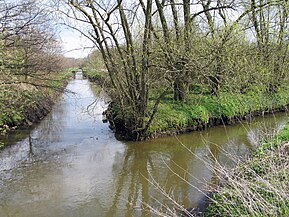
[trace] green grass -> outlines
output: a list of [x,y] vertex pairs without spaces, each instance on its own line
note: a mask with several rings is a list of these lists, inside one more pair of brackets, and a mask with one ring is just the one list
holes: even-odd
[[222,180],[221,185],[217,190],[212,203],[209,207],[205,216],[285,216],[289,216],[289,156],[288,158],[289,152],[289,124],[287,124],[278,135],[262,143],[260,147],[256,150],[251,158],[246,162],[237,166],[233,171],[226,171],[221,174],[220,179]]
[[50,86],[52,91],[53,91],[53,89],[61,88],[65,85],[63,84],[72,77],[72,71],[68,70],[65,71],[58,74],[54,77],[48,82],[48,86]]
[[108,75],[107,76],[107,72],[106,72],[99,70],[88,68],[84,68],[83,71],[84,76],[89,78],[90,80],[98,83],[101,84],[104,82]]
[[221,93],[219,97],[215,96],[196,94],[190,94],[186,103],[179,103],[167,98],[160,103],[158,111],[152,125],[150,126],[148,134],[153,134],[162,132],[182,129],[196,126],[200,123],[207,124],[210,119],[223,117],[222,118],[232,119],[236,117],[242,117],[248,114],[257,112],[268,111],[284,107],[289,104],[289,94],[288,96],[289,88],[285,87],[278,92],[272,95],[260,92],[260,93],[235,94],[231,93]]
[[64,72],[55,75],[52,79],[48,79],[43,85],[49,88],[38,87],[34,87],[33,85],[24,84],[26,83],[7,85],[0,85],[0,109],[1,107],[0,116],[0,134],[6,134],[11,127],[17,126],[23,124],[31,111],[37,111],[40,109],[44,109],[51,104],[52,99],[56,97],[58,90],[64,86],[72,73]]

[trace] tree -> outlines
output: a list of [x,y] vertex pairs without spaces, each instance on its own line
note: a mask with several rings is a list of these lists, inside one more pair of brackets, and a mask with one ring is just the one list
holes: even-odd
[[263,71],[266,71],[264,83],[267,85],[266,89],[270,92],[276,92],[278,88],[286,77],[287,72],[286,67],[286,63],[288,59],[288,48],[285,37],[288,33],[288,28],[287,24],[288,18],[288,1],[254,0],[249,0],[250,8],[249,19],[252,24],[252,28],[254,35],[258,51],[258,57],[255,58],[262,63]]
[[[113,111],[114,128],[127,134],[130,139],[141,139],[145,137],[158,109],[159,104],[162,98],[168,91],[173,91],[174,101],[186,103],[191,86],[202,84],[204,90],[208,85],[212,91],[204,91],[217,97],[223,91],[236,90],[242,92],[243,87],[247,91],[259,81],[259,85],[278,83],[286,76],[286,69],[281,65],[287,62],[286,28],[287,14],[287,2],[258,0],[238,1],[203,0],[196,2],[185,0],[139,0],[131,1],[129,6],[122,0],[100,2],[90,0],[82,1],[61,1],[67,7],[60,7],[62,12],[70,20],[64,24],[80,32],[94,43],[98,52],[101,56],[110,78],[112,88],[109,93],[113,102],[109,111]],[[274,26],[267,22],[273,13],[275,19]],[[267,62],[263,64],[264,57],[269,54]],[[256,35],[248,33],[255,28]],[[278,31],[277,37],[271,33]],[[276,50],[275,55],[270,51]]]
[[52,29],[50,12],[48,9],[34,1],[27,0],[19,2],[17,1],[8,3],[5,1],[1,2],[0,20],[1,30],[0,34],[1,56],[0,60],[1,72],[1,83],[19,83],[24,82],[32,84],[36,86],[40,84],[35,81],[27,79],[30,77],[39,81],[44,79],[43,75],[46,75],[52,72],[56,72],[61,70],[61,66],[59,61],[61,54],[60,46],[54,34],[54,29]]
[[133,35],[138,33],[133,28],[136,23],[133,18],[139,13],[139,9],[129,8],[120,0],[114,2],[100,3],[91,0],[78,2],[80,1],[69,0],[67,3],[69,10],[64,12],[67,16],[88,25],[92,29],[87,32],[81,31],[82,33],[93,41],[100,52],[109,75],[113,89],[110,95],[117,104],[118,115],[122,116],[114,119],[116,127],[120,124],[128,132],[132,132],[129,136],[135,139],[140,139],[145,135],[154,116],[157,105],[160,100],[156,100],[155,105],[149,109],[148,104],[149,87],[148,76],[151,70],[149,65],[150,59],[150,48],[151,44],[150,40],[151,34],[152,4],[152,0],[147,0],[146,3],[140,1],[137,5],[141,4],[145,18],[143,23],[144,27],[140,34],[142,35],[140,44],[134,41]]

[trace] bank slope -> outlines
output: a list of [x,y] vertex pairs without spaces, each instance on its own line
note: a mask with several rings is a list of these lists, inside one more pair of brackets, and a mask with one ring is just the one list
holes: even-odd
[[153,138],[162,135],[178,134],[179,133],[197,130],[202,130],[214,125],[227,124],[231,124],[237,122],[242,119],[247,119],[253,116],[260,115],[276,111],[282,111],[287,110],[287,106],[289,103],[289,87],[284,87],[274,94],[270,94],[262,92],[253,92],[245,94],[231,93],[222,93],[218,96],[205,95],[199,94],[191,94],[186,103],[179,103],[170,99],[162,100],[160,104],[154,120],[148,131],[147,136],[149,138]]
[[256,150],[251,158],[244,163],[237,166],[234,170],[225,172],[220,176],[221,183],[214,196],[205,216],[276,216],[285,217],[289,216],[289,124],[287,124],[279,135],[268,141],[262,143],[262,145]]
[[8,85],[0,85],[0,98],[1,96],[0,105],[1,110],[0,113],[0,135],[4,135],[10,130],[22,125],[30,125],[42,119],[50,111],[53,104],[56,99],[60,93],[62,93],[64,89],[67,84],[67,80],[70,78],[71,74],[69,71],[64,73],[59,73],[56,77],[43,79],[31,84],[31,81],[27,82],[15,82]]

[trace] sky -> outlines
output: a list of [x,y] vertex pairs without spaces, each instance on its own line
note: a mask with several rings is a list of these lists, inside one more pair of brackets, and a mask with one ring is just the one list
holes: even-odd
[[60,38],[60,41],[63,49],[63,53],[65,57],[82,58],[86,57],[92,50],[93,44],[93,43],[83,36],[78,32],[74,30],[66,28],[62,28],[59,34]]

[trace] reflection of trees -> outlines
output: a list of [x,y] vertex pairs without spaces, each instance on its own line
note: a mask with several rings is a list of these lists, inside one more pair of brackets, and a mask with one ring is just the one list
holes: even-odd
[[[76,79],[68,84],[67,88],[70,92],[64,94],[68,94],[56,104],[49,115],[47,115],[43,121],[35,128],[31,135],[32,139],[32,143],[35,150],[40,149],[40,151],[47,148],[47,144],[52,143],[57,143],[62,141],[64,134],[64,130],[68,127],[73,129],[77,129],[77,123],[78,118],[92,118],[85,109],[87,105],[88,105],[96,99],[97,95],[87,80],[82,80],[82,72],[76,72]],[[82,122],[79,124],[83,124]]]
[[31,136],[30,134],[28,139],[29,149],[29,157],[32,158],[34,154],[32,140]]
[[63,134],[63,129],[65,118],[66,118],[65,113],[65,108],[66,107],[61,104],[56,104],[51,113],[46,116],[45,119],[42,120],[40,124],[36,126],[30,134],[28,138],[28,154],[29,158],[32,157],[38,153],[40,154],[48,147],[47,144],[52,143],[60,142]]
[[[230,155],[240,157],[253,148],[251,142],[248,138],[248,134],[257,133],[260,128],[260,120],[258,118],[256,122],[239,124],[235,126],[219,127],[212,128],[206,131],[179,136],[180,142],[188,148],[190,152],[183,147],[177,140],[171,137],[158,139],[140,144],[129,144],[125,153],[117,162],[119,167],[115,167],[116,192],[112,205],[107,216],[110,216],[116,213],[122,200],[126,200],[127,211],[126,216],[133,216],[134,211],[132,207],[140,203],[136,200],[142,200],[142,202],[152,204],[152,197],[156,197],[161,202],[168,204],[169,200],[164,197],[161,192],[155,189],[151,182],[152,180],[150,176],[163,187],[166,192],[171,192],[176,200],[177,200],[186,207],[196,206],[197,205],[201,207],[207,202],[203,195],[193,189],[188,183],[201,188],[201,190],[208,190],[203,187],[213,187],[219,183],[219,163],[230,167],[234,165],[234,160]],[[276,120],[276,118],[268,118],[261,121],[266,128],[271,130],[279,124],[282,119]],[[210,165],[207,169],[206,160]],[[142,211],[142,215],[145,215],[145,211]],[[199,155],[200,159],[195,155]],[[270,123],[270,128],[267,127]],[[208,183],[205,183],[205,178]]]
[[219,145],[215,144],[211,144],[209,147],[209,152],[210,160],[209,165],[210,163],[211,169],[210,167],[212,174],[211,179],[209,185],[210,189],[208,189],[209,191],[215,189],[219,184],[219,180],[220,182],[219,176],[220,172],[218,168],[220,158],[219,157],[222,150],[221,149]]
[[[119,156],[115,163],[114,169],[116,188],[112,204],[106,216],[115,216],[124,201],[125,202],[126,210],[125,216],[135,216],[135,207],[140,205],[143,209],[145,204],[158,203],[153,198],[165,204],[168,202],[162,192],[154,186],[154,180],[158,182],[164,189],[167,192],[173,189],[176,191],[171,192],[183,204],[190,205],[189,197],[190,185],[182,180],[183,178],[188,179],[187,173],[192,164],[191,163],[193,156],[184,149],[180,144],[176,150],[176,146],[163,144],[167,147],[164,151],[155,152],[151,149],[143,149],[143,145],[128,145],[126,150],[123,156]],[[144,208],[141,212],[141,216],[147,216],[148,214]],[[176,144],[177,141],[173,139]]]
[[30,159],[38,153],[45,153],[43,150],[47,149],[47,144],[51,142],[57,142],[61,140],[64,118],[65,120],[65,113],[64,109],[62,105],[57,105],[57,107],[53,109],[52,113],[47,116],[42,120],[40,124],[36,124],[31,127],[27,128],[20,128],[11,134],[10,134],[4,139],[5,144],[12,145],[6,149],[6,152],[11,152],[11,156],[19,161],[19,162],[23,160]]
[[[229,157],[224,152],[238,154],[242,153],[245,149],[251,149],[252,147],[247,137],[249,129],[255,129],[255,125],[238,125],[236,126],[220,127],[212,128],[206,131],[179,136],[179,141],[171,137],[157,139],[152,141],[135,144],[128,144],[125,152],[117,156],[113,169],[115,184],[115,193],[109,210],[106,216],[113,216],[125,209],[125,216],[135,216],[136,211],[134,207],[140,206],[140,203],[156,204],[155,197],[160,203],[169,204],[170,202],[153,184],[154,180],[168,193],[186,207],[202,206],[199,200],[203,200],[204,196],[190,185],[191,184],[203,190],[208,187],[218,184],[219,178],[218,163],[220,162],[231,165]],[[208,168],[205,161],[210,162],[212,167]],[[142,210],[140,215],[145,216],[147,211]],[[185,145],[189,150],[184,147]]]
[[[190,173],[190,165],[193,160],[194,156],[190,153],[185,151],[177,151],[179,152],[175,152],[171,153],[170,159],[168,163],[168,167],[170,171],[167,175],[166,179],[170,184],[166,186],[165,190],[168,192],[173,188],[174,188],[174,192],[172,192],[174,199],[184,205],[185,207],[189,207],[190,205],[189,192],[190,194],[190,185],[186,182],[190,182],[190,177],[188,173]],[[192,152],[194,152],[194,149],[191,149]]]
[[37,140],[38,140],[42,142],[46,141],[47,142],[59,142],[61,139],[61,137],[65,121],[66,115],[64,114],[68,111],[65,111],[65,107],[61,104],[57,104],[52,111],[52,113],[47,116],[35,130],[36,131],[32,134],[33,137],[35,132]]
[[[192,135],[186,135],[180,138],[181,141],[171,138],[155,140],[157,144],[150,145],[155,141],[147,142],[140,144],[133,144],[127,145],[127,149],[122,156],[118,156],[115,162],[113,171],[115,176],[115,184],[116,188],[112,204],[106,216],[115,216],[120,210],[124,202],[127,210],[124,216],[135,216],[135,207],[142,203],[151,205],[160,202],[164,204],[170,204],[171,202],[162,192],[153,185],[155,180],[162,188],[165,192],[170,193],[170,196],[186,207],[192,207],[192,193],[196,194],[193,199],[195,202],[203,196],[199,193],[197,195],[197,190],[193,189],[189,183],[201,188],[206,183],[198,183],[204,178],[204,174],[211,177],[211,181],[215,182],[213,175],[206,167],[204,163],[196,157],[198,151],[207,150],[199,133],[192,139]],[[215,158],[219,158],[220,150],[218,146],[210,145],[211,151]],[[145,210],[141,210],[141,215],[146,216],[147,214]],[[223,137],[222,142],[226,141],[227,139]],[[186,150],[184,146],[188,147],[190,151]],[[209,138],[211,135],[207,135]],[[153,198],[157,200],[156,202]]]
[[138,199],[141,198],[142,203],[148,203],[149,193],[149,183],[148,179],[149,175],[149,167],[153,169],[153,165],[151,157],[148,152],[143,152],[141,153],[140,149],[129,146],[128,147],[124,154],[123,159],[124,159],[120,169],[120,171],[115,171],[117,176],[116,181],[116,190],[113,202],[106,216],[115,216],[115,213],[117,213],[118,205],[123,198],[123,194],[126,189],[128,191],[125,200],[127,200],[126,206],[127,210],[125,216],[133,216],[134,211],[133,207],[137,206]]

